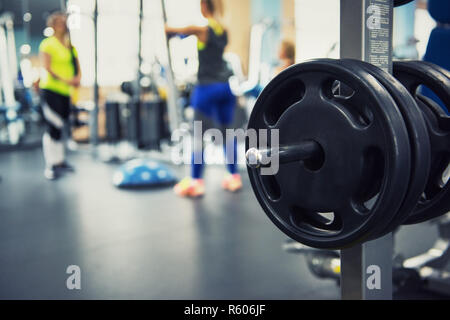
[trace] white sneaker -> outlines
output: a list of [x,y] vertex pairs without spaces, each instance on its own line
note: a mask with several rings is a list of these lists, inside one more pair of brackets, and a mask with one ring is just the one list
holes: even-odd
[[52,168],[46,168],[44,172],[44,175],[46,179],[51,180],[55,180],[56,178],[56,174],[54,169]]
[[67,148],[71,151],[77,151],[78,149],[78,143],[72,139],[69,139],[67,142]]

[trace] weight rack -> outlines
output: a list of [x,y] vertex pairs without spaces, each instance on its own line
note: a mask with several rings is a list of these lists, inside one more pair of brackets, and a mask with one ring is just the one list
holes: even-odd
[[[392,74],[393,32],[393,16],[394,0],[340,0],[340,57],[357,59],[368,62],[379,67]],[[341,299],[346,300],[392,300],[393,235],[391,233],[383,237],[341,251]],[[372,279],[379,276],[379,282],[372,283]]]

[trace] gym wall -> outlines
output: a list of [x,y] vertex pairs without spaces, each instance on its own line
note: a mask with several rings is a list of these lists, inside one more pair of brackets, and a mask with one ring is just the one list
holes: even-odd
[[227,51],[237,53],[241,58],[244,74],[248,72],[249,53],[250,33],[252,24],[257,22],[270,13],[272,18],[274,18],[279,26],[277,30],[276,40],[268,50],[271,52],[269,61],[276,58],[278,43],[279,39],[288,39],[295,42],[296,39],[295,34],[295,0],[282,0],[278,1],[268,0],[224,0],[227,14],[225,19],[230,35],[230,42]]
[[295,18],[295,0],[282,0],[282,26],[281,30],[283,39],[289,40],[295,43],[296,39]]
[[226,14],[224,20],[229,31],[229,38],[230,42],[226,51],[234,52],[240,56],[244,73],[246,74],[248,70],[249,51],[249,47],[251,23],[250,19],[251,9],[251,0],[226,0],[224,2]]
[[[300,0],[295,0],[296,43],[297,49],[297,62],[301,62],[313,58],[339,58],[339,38],[340,28],[339,24],[340,0],[324,0],[320,1]],[[322,31],[327,29],[327,33]]]

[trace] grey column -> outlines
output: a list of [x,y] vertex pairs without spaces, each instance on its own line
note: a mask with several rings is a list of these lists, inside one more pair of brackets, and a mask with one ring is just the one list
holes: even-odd
[[[392,68],[392,54],[393,0],[341,0],[340,19],[340,50],[341,58],[353,58],[369,62],[391,72]],[[341,251],[341,289],[342,299],[347,300],[365,299],[370,300],[392,300],[392,270],[393,248],[393,237],[391,233],[382,238]]]

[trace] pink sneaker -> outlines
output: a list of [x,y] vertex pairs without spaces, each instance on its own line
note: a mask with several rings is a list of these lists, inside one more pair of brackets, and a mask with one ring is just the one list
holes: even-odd
[[234,175],[229,175],[226,177],[225,178],[222,183],[222,187],[226,190],[230,191],[231,192],[235,192],[241,189],[242,187],[242,183],[241,176],[238,174],[232,174]]
[[175,194],[182,197],[191,197],[195,198],[203,196],[205,192],[205,189],[203,179],[191,179],[190,177],[186,177],[177,184],[175,185],[174,190]]

